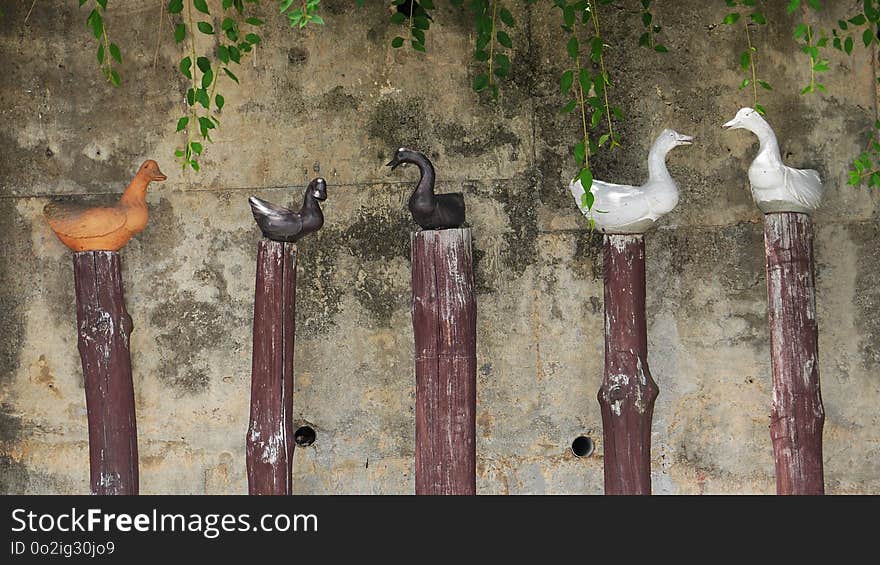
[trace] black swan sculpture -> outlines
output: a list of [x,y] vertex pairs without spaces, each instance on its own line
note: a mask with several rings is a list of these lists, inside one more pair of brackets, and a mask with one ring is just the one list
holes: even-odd
[[319,203],[327,199],[326,182],[323,178],[314,178],[305,192],[302,207],[298,213],[252,196],[249,200],[254,217],[264,236],[273,241],[286,242],[296,242],[303,237],[318,230],[323,226],[324,218]]
[[413,217],[414,221],[424,229],[429,230],[460,228],[465,222],[465,205],[463,193],[434,194],[435,172],[433,166],[429,159],[420,152],[403,148],[399,148],[394,157],[387,165],[393,170],[398,166],[404,163],[412,163],[418,167],[421,175],[420,179],[409,200],[408,207]]

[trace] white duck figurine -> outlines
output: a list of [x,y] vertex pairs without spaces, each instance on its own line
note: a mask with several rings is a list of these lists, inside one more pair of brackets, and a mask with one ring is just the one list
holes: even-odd
[[809,169],[796,169],[783,164],[776,135],[766,120],[753,108],[742,108],[733,119],[721,126],[725,129],[746,129],[756,134],[760,143],[760,150],[749,168],[748,173],[753,199],[763,213],[784,212],[795,212],[809,214],[819,208],[823,193],[822,181],[817,171]]
[[638,234],[646,232],[655,225],[659,218],[673,210],[678,203],[679,197],[678,187],[668,171],[665,163],[667,154],[675,147],[692,144],[693,138],[670,129],[666,129],[656,139],[649,153],[648,162],[649,177],[646,183],[639,187],[615,184],[594,180],[591,190],[595,197],[592,209],[588,211],[583,205],[583,196],[585,192],[580,180],[571,181],[569,188],[579,208],[585,216],[592,219],[599,231],[610,234]]

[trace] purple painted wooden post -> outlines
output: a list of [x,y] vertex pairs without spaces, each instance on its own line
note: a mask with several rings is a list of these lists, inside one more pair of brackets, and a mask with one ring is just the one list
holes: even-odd
[[292,466],[294,449],[293,410],[293,369],[297,248],[295,244],[278,242],[263,239],[259,242],[257,264],[253,332],[253,351],[250,419],[246,444],[249,495],[292,494]]
[[412,308],[415,343],[416,415],[415,481],[417,495],[476,495],[475,415],[476,411],[476,313],[470,229],[448,229],[415,232],[412,237]]
[[813,238],[812,223],[808,215],[799,213],[774,213],[765,215],[765,243],[768,293],[768,313],[771,343],[771,357],[773,376],[773,398],[771,406],[771,434],[776,461],[777,494],[824,494],[822,443],[824,412],[821,395],[818,364],[818,334],[813,266]]
[[74,253],[74,270],[77,310],[78,344],[83,370],[88,422],[90,460],[90,486],[92,494],[107,495],[136,495],[139,489],[136,417],[130,353],[130,334],[133,328],[131,319],[125,308],[119,253],[111,251],[90,251]]
[[623,494],[651,494],[651,429],[654,403],[659,391],[649,372],[647,357],[647,334],[645,316],[646,278],[645,271],[645,244],[643,235],[605,235],[604,240],[605,354],[605,374],[598,396],[603,420],[605,492],[610,495]]

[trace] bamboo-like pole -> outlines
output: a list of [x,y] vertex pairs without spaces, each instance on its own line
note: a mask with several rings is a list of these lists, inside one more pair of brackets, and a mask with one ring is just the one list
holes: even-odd
[[598,396],[603,420],[605,494],[651,494],[651,429],[654,403],[659,391],[650,374],[647,359],[647,333],[645,316],[646,284],[644,235],[605,235],[604,240],[605,353],[605,374]]
[[811,218],[806,214],[789,212],[765,214],[765,240],[768,304],[773,380],[773,397],[771,405],[771,434],[776,462],[777,494],[824,494],[822,439],[824,412],[821,395],[818,362],[818,337],[813,260],[813,232]]
[[74,270],[78,332],[78,346],[82,363],[87,409],[90,461],[90,486],[92,494],[105,495],[136,495],[139,489],[137,435],[134,395],[130,351],[130,335],[133,328],[132,321],[125,307],[119,254],[114,251],[86,251],[74,253]]
[[246,444],[247,467],[249,495],[280,495],[292,493],[292,466],[294,450],[293,405],[293,369],[297,248],[295,244],[279,242],[264,239],[259,242],[257,260],[253,330],[253,351],[250,416]]
[[420,231],[412,235],[412,311],[415,342],[416,416],[415,481],[417,495],[476,495],[475,415],[476,411],[476,311],[470,229],[447,229]]

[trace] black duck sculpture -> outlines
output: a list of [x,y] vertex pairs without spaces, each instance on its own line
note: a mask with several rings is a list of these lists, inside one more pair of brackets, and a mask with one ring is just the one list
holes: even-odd
[[387,165],[393,170],[402,163],[414,163],[419,169],[421,177],[409,200],[408,206],[415,222],[425,229],[429,230],[459,228],[465,223],[465,203],[462,193],[434,194],[435,172],[430,160],[422,153],[404,148],[399,148],[394,157]]
[[323,226],[324,219],[319,202],[327,199],[326,182],[323,178],[316,178],[311,181],[305,193],[302,207],[298,213],[252,196],[249,200],[254,217],[264,236],[271,240],[281,242],[296,242],[303,237],[318,230]]

